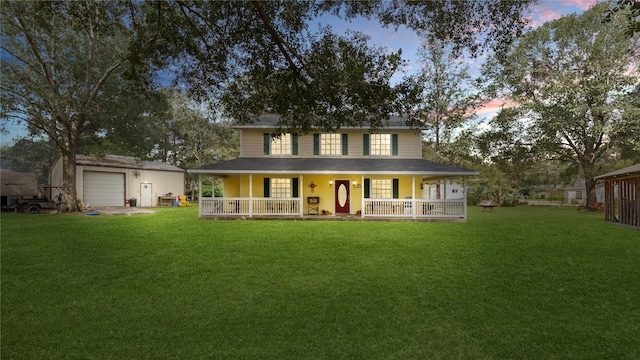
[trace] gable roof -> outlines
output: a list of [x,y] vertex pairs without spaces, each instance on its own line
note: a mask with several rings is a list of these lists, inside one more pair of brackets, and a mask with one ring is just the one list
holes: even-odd
[[640,174],[640,164],[636,164],[622,169],[611,172],[595,177],[595,179],[605,179],[630,176],[636,174]]
[[[243,129],[272,129],[277,128],[281,116],[277,114],[265,114],[257,117],[254,122],[247,124],[234,124],[234,128]],[[406,118],[398,116],[391,116],[389,119],[383,122],[383,128],[388,129],[411,129],[411,127],[406,124]],[[370,127],[345,126],[340,129],[367,129]]]
[[218,175],[258,173],[269,174],[350,174],[357,173],[375,175],[389,174],[404,175],[441,176],[463,176],[478,175],[478,172],[463,168],[420,159],[374,158],[240,158],[233,160],[227,161],[187,170],[188,173],[194,173]]
[[101,157],[82,155],[76,155],[76,165],[92,166],[123,168],[146,170],[170,171],[177,172],[184,172],[185,170],[176,166],[161,162],[141,160],[137,158],[127,156],[111,155],[107,155]]

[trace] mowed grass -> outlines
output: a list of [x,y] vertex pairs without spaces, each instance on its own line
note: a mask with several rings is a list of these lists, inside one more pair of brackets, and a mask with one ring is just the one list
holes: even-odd
[[582,213],[572,208],[517,207],[484,212],[472,206],[467,223],[419,223],[303,221],[198,221],[196,208],[161,209],[160,213],[130,216],[32,215],[3,213],[1,219],[1,353],[3,359],[194,359],[198,358],[249,359],[640,359],[640,231],[605,223],[602,214]]

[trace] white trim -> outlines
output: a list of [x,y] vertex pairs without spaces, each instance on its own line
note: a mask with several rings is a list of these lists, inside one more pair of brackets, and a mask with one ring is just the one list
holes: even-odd
[[313,175],[316,174],[320,175],[324,174],[329,175],[348,175],[356,173],[359,173],[367,175],[406,175],[427,176],[434,175],[442,178],[456,176],[471,176],[480,174],[474,171],[464,172],[435,172],[407,171],[371,171],[365,172],[350,170],[343,171],[325,170],[306,170],[302,171],[290,170],[233,170],[217,171],[192,169],[187,171],[189,173],[210,174],[214,175],[215,174],[222,175],[231,174],[235,175],[240,174],[288,174],[292,175],[301,174]]

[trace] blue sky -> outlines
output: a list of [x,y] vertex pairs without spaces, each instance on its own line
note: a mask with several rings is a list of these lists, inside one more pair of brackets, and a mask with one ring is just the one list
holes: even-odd
[[[388,48],[391,51],[396,52],[402,48],[402,57],[409,61],[404,73],[397,73],[393,80],[398,81],[405,75],[419,69],[421,65],[416,58],[417,51],[421,44],[420,38],[412,31],[402,27],[396,31],[394,27],[384,28],[375,21],[369,21],[365,19],[358,19],[351,22],[325,18],[320,18],[310,26],[311,30],[315,29],[318,24],[331,25],[335,32],[339,33],[349,30],[360,31],[371,36],[371,44]],[[595,4],[597,0],[540,0],[525,16],[531,20],[531,26],[536,27],[548,21],[556,19],[564,15],[583,12]],[[26,127],[21,124],[3,124],[10,134],[0,134],[0,145],[7,145],[13,143],[15,136],[26,136]],[[492,116],[500,106],[500,100],[494,103],[490,103],[477,112],[480,117]],[[471,68],[472,72],[481,65],[481,59],[472,64]]]
[[[405,27],[401,27],[397,30],[393,27],[384,28],[374,20],[360,19],[349,22],[333,19],[328,20],[322,19],[322,25],[330,25],[336,33],[340,33],[348,30],[359,31],[371,36],[371,44],[388,48],[389,52],[396,52],[402,48],[402,58],[408,61],[403,74],[399,72],[392,78],[392,82],[396,82],[406,75],[419,70],[421,65],[417,58],[417,51],[422,41],[416,33]],[[546,22],[574,13],[579,14],[585,11],[597,3],[597,0],[539,0],[524,17],[529,18],[531,26],[535,28]],[[488,104],[477,113],[481,116],[494,114],[502,103],[500,100]],[[483,57],[470,63],[470,71],[472,76],[479,75],[478,71],[483,61]]]

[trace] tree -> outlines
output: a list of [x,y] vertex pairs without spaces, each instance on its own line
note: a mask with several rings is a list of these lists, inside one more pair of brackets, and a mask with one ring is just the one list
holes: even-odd
[[378,49],[370,49],[362,35],[336,36],[328,28],[318,33],[308,31],[310,20],[324,12],[342,13],[348,19],[361,15],[377,17],[386,24],[407,25],[415,29],[422,29],[436,37],[451,40],[461,47],[475,48],[476,37],[488,34],[489,44],[496,45],[509,43],[510,35],[519,33],[524,25],[519,14],[530,1],[471,0],[436,2],[415,2],[205,1],[70,1],[32,2],[4,1],[1,8],[2,68],[0,99],[3,119],[11,118],[26,122],[31,132],[46,134],[63,158],[63,184],[62,211],[76,210],[75,157],[81,134],[92,135],[102,128],[99,108],[116,97],[110,91],[119,86],[108,86],[118,75],[127,87],[130,82],[149,86],[146,76],[152,70],[175,71],[175,79],[198,99],[217,99],[225,91],[239,95],[228,106],[237,119],[250,121],[250,116],[239,104],[248,104],[256,116],[268,109],[282,113],[282,126],[303,130],[318,126],[327,130],[367,122],[378,127],[386,115],[396,110],[395,101],[399,93],[389,86],[388,79],[400,62],[399,54],[386,54]]
[[488,88],[493,95],[512,100],[517,106],[507,110],[513,124],[522,127],[515,134],[529,148],[549,158],[578,166],[584,177],[588,194],[587,207],[595,203],[595,184],[594,177],[603,171],[611,153],[618,145],[637,137],[640,130],[637,103],[628,100],[638,86],[637,59],[640,54],[637,37],[631,39],[625,36],[624,21],[608,22],[603,21],[607,4],[597,4],[581,16],[571,15],[546,24],[521,38],[502,56],[497,56],[487,63],[484,74],[493,80]]
[[39,183],[44,184],[48,184],[48,174],[50,153],[51,149],[48,145],[46,141],[42,140],[19,139],[11,146],[7,145],[0,147],[0,162],[3,168],[7,168],[17,172],[25,172],[34,173]]
[[626,16],[627,20],[627,30],[625,31],[626,35],[631,37],[636,33],[640,33],[640,2],[636,0],[616,0],[611,2],[610,8],[607,10],[606,15],[604,20],[607,22],[614,20],[616,18],[616,14],[621,11],[628,11],[630,15]]
[[0,9],[3,60],[1,70],[3,80],[0,86],[0,103],[2,107],[3,118],[12,118],[25,122],[32,133],[46,134],[50,142],[54,143],[63,160],[63,174],[62,211],[77,211],[75,164],[78,143],[82,133],[94,131],[100,127],[99,107],[104,99],[110,96],[104,93],[108,83],[117,73],[124,71],[131,32],[125,25],[126,8],[117,2],[92,2],[88,1],[68,2],[27,2],[5,1]]
[[216,114],[205,106],[192,101],[183,93],[174,90],[170,97],[172,117],[171,134],[175,146],[173,150],[177,163],[185,167],[200,166],[236,158],[239,153],[239,138],[237,133],[231,126],[231,122],[221,118],[221,114]]
[[[471,119],[474,115],[473,110],[476,104],[477,97],[474,93],[471,78],[468,72],[468,66],[461,59],[457,58],[451,47],[439,40],[433,40],[419,49],[419,58],[422,63],[422,69],[417,75],[405,78],[402,87],[410,89],[404,112],[409,120],[409,124],[416,129],[421,130],[425,136],[423,157],[430,160],[439,161],[450,156],[455,149],[451,148],[453,141],[467,120]],[[436,187],[436,196],[440,198],[440,183]]]
[[[114,98],[103,101],[98,110],[98,116],[101,120],[99,125],[95,132],[89,132],[81,135],[78,145],[78,153],[95,155],[116,154],[130,156],[142,159],[166,161],[166,149],[172,146],[168,141],[169,125],[171,121],[171,113],[165,92],[159,91],[147,91],[136,89],[119,88],[108,91]],[[113,79],[120,79],[116,74]]]
[[404,79],[409,84],[403,84],[408,88],[412,88],[417,98],[409,102],[418,104],[406,110],[411,125],[425,132],[429,144],[433,147],[436,154],[440,153],[442,146],[450,143],[455,136],[457,131],[470,119],[474,116],[473,110],[478,99],[473,90],[474,85],[468,71],[468,66],[454,55],[451,48],[441,41],[434,41],[423,46],[419,52],[420,57],[423,67],[418,75]]
[[216,97],[222,92],[227,92],[228,108],[235,119],[246,122],[267,111],[276,111],[281,114],[281,126],[290,131],[305,131],[316,126],[328,130],[366,122],[376,127],[392,112],[397,111],[397,97],[402,94],[389,86],[388,79],[400,63],[399,54],[388,54],[368,47],[365,38],[359,35],[337,37],[328,27],[317,33],[310,32],[308,25],[316,15],[327,12],[343,16],[347,20],[360,16],[376,18],[385,24],[396,26],[404,25],[423,31],[431,37],[453,42],[456,49],[470,48],[475,55],[482,49],[477,40],[484,37],[487,46],[496,49],[507,45],[513,36],[520,34],[525,25],[521,13],[531,1],[465,0],[461,1],[413,1],[273,2],[155,2],[146,4],[147,36],[141,36],[138,46],[145,47],[145,39],[159,37],[165,39],[156,49],[177,62],[177,78],[182,86],[201,99]]

